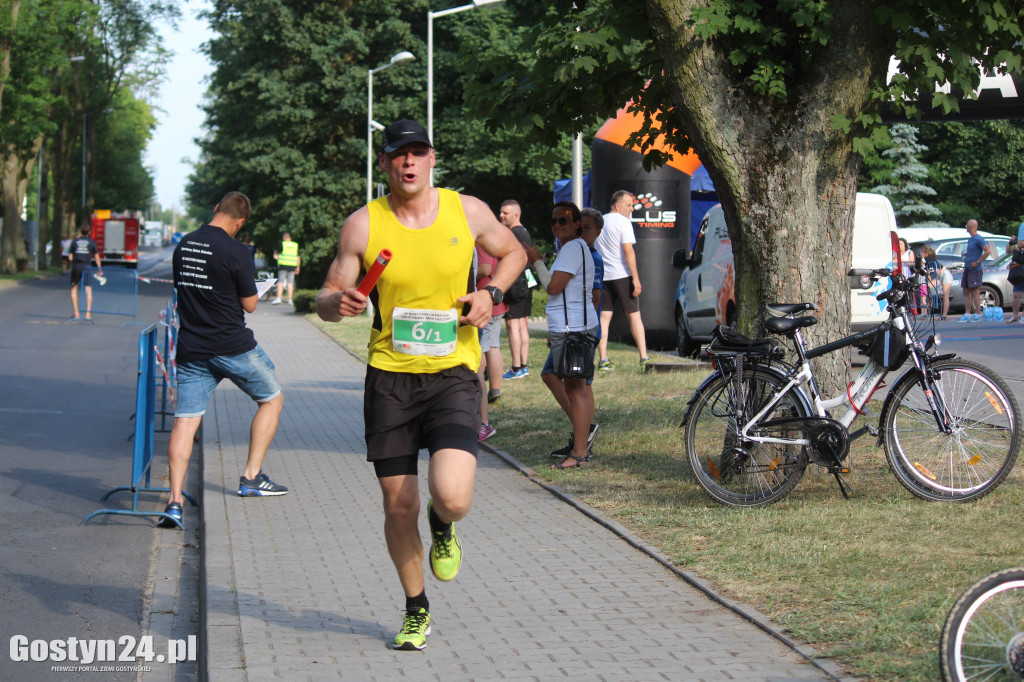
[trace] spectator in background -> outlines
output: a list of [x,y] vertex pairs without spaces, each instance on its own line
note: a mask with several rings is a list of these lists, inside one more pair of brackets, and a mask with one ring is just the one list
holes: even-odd
[[234,238],[252,213],[249,198],[239,192],[229,192],[217,203],[211,222],[183,236],[173,253],[173,275],[180,321],[177,351],[177,396],[174,422],[168,444],[168,457],[170,468],[170,498],[161,527],[178,527],[182,520],[183,488],[195,436],[212,393],[221,380],[229,379],[259,405],[251,424],[248,457],[237,494],[244,497],[285,495],[289,489],[272,481],[262,470],[262,464],[275,435],[283,405],[283,397],[272,363],[245,324],[245,312],[255,312],[258,298],[249,250]]
[[[487,389],[481,399],[481,415],[482,421],[479,433],[479,440],[484,441],[496,432],[488,419],[487,405],[499,402],[501,398],[501,390],[503,363],[500,342],[501,321],[509,307],[503,302],[493,306],[490,320],[486,326],[479,330],[479,334],[482,357],[478,373],[482,390]],[[491,256],[478,245],[476,249],[477,261],[476,290],[485,290],[489,283],[499,260]]]
[[991,255],[991,247],[983,237],[977,234],[979,225],[977,220],[972,219],[967,222],[965,227],[970,236],[963,254],[964,266],[961,284],[963,290],[965,302],[965,314],[961,317],[960,322],[978,322],[982,320],[981,312],[980,289],[983,279],[982,262]]
[[[506,295],[508,310],[505,316],[506,328],[511,353],[511,367],[503,375],[503,379],[512,379],[523,378],[529,375],[528,363],[529,341],[528,319],[532,309],[532,291],[527,282],[527,276],[525,268],[507,294],[517,289],[521,290],[525,284],[526,297],[518,301],[513,301]],[[529,231],[520,223],[521,209],[517,201],[509,199],[502,202],[499,214],[499,221],[511,230],[513,234],[525,249],[533,244]]]
[[[1013,285],[1012,310],[1012,317],[1006,320],[1007,323],[1014,323],[1020,321],[1020,317],[1019,313],[1022,296],[1024,293],[1024,283],[1019,284],[1015,283]],[[1020,251],[1024,250],[1024,242],[1015,237],[1010,239],[1006,249],[1006,253],[1014,254]],[[1023,264],[1017,264],[1012,259],[1008,265],[1011,268],[1024,268]],[[1024,223],[1021,223],[1021,229],[1024,229]]]
[[91,277],[83,273],[91,260],[95,262],[97,269],[97,273],[101,278],[103,273],[97,246],[89,236],[91,232],[91,225],[88,221],[81,225],[79,236],[71,244],[70,251],[72,260],[71,279],[70,277],[71,289],[70,294],[73,307],[73,313],[70,320],[80,320],[78,287],[84,276],[84,286],[86,297],[86,308],[85,319],[91,320],[91,311],[93,296]]
[[[582,237],[587,244],[594,262],[594,271],[592,301],[595,311],[600,310],[602,294],[603,266],[600,254],[593,246],[603,227],[603,215],[594,208],[583,208],[581,212]],[[563,382],[554,374],[553,363],[550,354],[542,372],[542,379],[551,392],[562,409],[571,420],[570,406]],[[527,251],[529,260],[534,266],[542,286],[546,287],[550,281],[550,276],[536,247],[531,246]],[[575,433],[570,432],[567,444],[550,452],[550,456],[564,459],[573,452],[575,443]],[[592,447],[600,426],[591,417],[587,445],[587,455],[592,456]],[[596,406],[592,387],[593,377],[586,379],[586,392],[591,416],[595,413]],[[600,324],[596,328],[596,336],[600,339]]]
[[551,276],[546,288],[550,298],[546,309],[548,325],[551,367],[552,371],[542,370],[542,378],[558,401],[562,390],[566,399],[565,404],[560,403],[569,416],[572,426],[573,446],[561,462],[551,466],[557,469],[579,467],[590,460],[591,453],[589,447],[591,433],[596,434],[596,428],[592,427],[594,415],[593,406],[589,398],[586,385],[591,376],[584,378],[569,378],[562,375],[558,362],[567,332],[585,331],[596,337],[597,329],[600,325],[593,299],[594,260],[582,235],[581,212],[572,202],[563,201],[555,204],[552,214],[552,232],[562,244],[551,270]]
[[290,234],[286,232],[282,236],[282,242],[279,250],[275,250],[274,257],[278,263],[277,297],[271,303],[276,306],[282,302],[281,298],[285,285],[287,285],[288,304],[293,306],[293,300],[295,277],[300,271],[301,259],[299,255],[299,245],[291,240]]
[[69,237],[61,240],[62,269],[62,273],[65,273],[69,271],[71,267],[71,245],[73,240]]
[[615,301],[619,302],[629,321],[630,328],[640,356],[641,372],[646,373],[653,370],[653,364],[648,357],[644,328],[639,307],[638,298],[642,290],[634,249],[636,239],[630,218],[633,209],[634,197],[629,191],[619,190],[611,196],[611,211],[604,216],[604,228],[595,245],[604,262],[604,296],[600,315],[601,337],[599,344],[600,357],[599,370],[613,370],[614,365],[608,356],[607,348],[609,327],[613,314]]
[[255,273],[256,248],[252,240],[251,235],[246,235],[244,239],[244,244],[249,250],[251,257],[254,271]]
[[921,251],[926,272],[928,290],[930,299],[929,306],[934,308],[933,301],[937,302],[941,296],[941,320],[946,320],[948,313],[952,275],[937,259],[935,251],[929,245],[923,245]]

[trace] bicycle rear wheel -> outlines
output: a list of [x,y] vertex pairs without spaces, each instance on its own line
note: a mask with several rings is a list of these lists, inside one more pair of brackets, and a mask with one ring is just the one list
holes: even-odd
[[940,668],[945,682],[964,682],[969,680],[1018,681],[1024,676],[1024,568],[1012,568],[988,576],[971,586],[952,607],[944,625],[940,642]]
[[[780,500],[796,486],[803,474],[808,462],[806,451],[802,446],[748,442],[740,442],[737,435],[736,408],[731,397],[730,380],[720,377],[705,386],[689,409],[685,423],[686,448],[688,459],[698,485],[715,501],[728,506],[764,506]],[[778,377],[759,370],[744,370],[742,380],[745,396],[745,413],[748,419],[757,414],[783,384]],[[763,420],[809,416],[809,411],[791,390]]]
[[935,501],[967,501],[980,498],[995,489],[1009,473],[1015,463],[1020,445],[1020,417],[1017,403],[1011,391],[1001,379],[979,364],[961,360],[948,360],[932,365],[939,375],[934,385],[944,404],[950,420],[951,433],[946,434],[939,429],[927,402],[921,377],[897,385],[885,419],[884,443],[888,460],[899,482],[919,498]]

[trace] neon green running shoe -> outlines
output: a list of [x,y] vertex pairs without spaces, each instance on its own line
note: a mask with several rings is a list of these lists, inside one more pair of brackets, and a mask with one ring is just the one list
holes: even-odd
[[[451,581],[456,577],[461,566],[462,556],[461,546],[453,522],[446,530],[435,530],[431,523],[432,543],[429,554],[430,565],[434,576],[440,581]],[[428,521],[431,516],[432,500],[428,502]]]
[[423,650],[426,646],[426,636],[430,634],[430,616],[425,608],[410,609],[405,612],[402,629],[395,638],[393,648],[401,650]]

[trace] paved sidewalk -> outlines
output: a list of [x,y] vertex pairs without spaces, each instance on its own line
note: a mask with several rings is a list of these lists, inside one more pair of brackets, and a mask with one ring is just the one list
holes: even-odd
[[[391,680],[401,677],[417,680],[836,680],[839,670],[828,660],[812,664],[806,657],[707,597],[661,563],[528,478],[493,453],[480,452],[474,510],[458,525],[465,557],[461,572],[453,583],[438,583],[426,569],[433,630],[424,652],[394,651],[389,646],[401,622],[404,597],[384,544],[380,492],[362,439],[362,387],[365,366],[289,308],[261,305],[247,321],[274,362],[285,393],[283,420],[264,468],[273,479],[290,487],[290,494],[277,498],[239,498],[234,494],[246,456],[252,405],[242,392],[229,385],[218,389],[204,424],[203,534],[206,672],[211,680]],[[420,466],[425,496],[426,453]],[[429,542],[425,518],[420,518],[424,539]]]

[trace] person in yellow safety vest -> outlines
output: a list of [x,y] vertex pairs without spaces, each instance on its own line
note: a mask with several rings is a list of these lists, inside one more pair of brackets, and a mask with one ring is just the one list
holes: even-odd
[[274,251],[274,256],[278,263],[277,297],[272,301],[273,305],[280,304],[284,286],[287,284],[288,305],[293,305],[293,300],[295,275],[299,273],[301,258],[298,253],[299,247],[297,242],[292,241],[289,233],[283,233],[280,251]]

